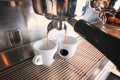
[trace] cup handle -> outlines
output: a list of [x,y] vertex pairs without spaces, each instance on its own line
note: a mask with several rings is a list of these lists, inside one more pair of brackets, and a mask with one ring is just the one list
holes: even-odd
[[32,62],[36,65],[42,65],[43,64],[42,60],[42,56],[41,55],[37,55],[33,58]]

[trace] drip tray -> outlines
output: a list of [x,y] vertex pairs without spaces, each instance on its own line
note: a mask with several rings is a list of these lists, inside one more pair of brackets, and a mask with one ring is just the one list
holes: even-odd
[[56,61],[49,67],[41,66],[37,66],[32,63],[32,58],[28,59],[23,62],[16,65],[5,70],[1,72],[0,73],[0,80],[9,80],[7,79],[12,80],[84,80],[88,78],[94,71],[102,62],[102,61],[105,57],[95,48],[91,45],[87,43],[85,42],[87,41],[82,41],[84,42],[79,44],[81,45],[79,45],[75,54],[72,58],[68,59],[63,59],[61,58],[57,55],[55,55],[55,59]]

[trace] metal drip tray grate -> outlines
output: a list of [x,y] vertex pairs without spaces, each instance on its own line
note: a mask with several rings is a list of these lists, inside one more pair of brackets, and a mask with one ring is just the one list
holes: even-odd
[[29,59],[17,65],[5,70],[6,71],[0,72],[0,80],[84,80],[89,77],[100,64],[104,58],[104,56],[96,49],[91,45],[85,41],[82,41],[84,42],[79,45],[77,50],[75,54],[72,58],[68,59],[64,59],[60,58],[57,54],[55,57],[56,61],[49,67],[42,66],[38,66],[34,65],[31,61],[33,60],[31,59]]

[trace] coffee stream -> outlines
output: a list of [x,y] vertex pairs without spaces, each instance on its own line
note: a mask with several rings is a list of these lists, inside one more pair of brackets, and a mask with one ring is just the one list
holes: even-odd
[[48,47],[48,32],[46,35],[46,44]]
[[[65,30],[64,41],[63,43],[66,44],[67,38],[66,40],[67,30]],[[48,32],[46,35],[46,45],[49,46],[48,39]]]
[[66,44],[66,38],[67,30],[65,30],[64,41],[63,43]]

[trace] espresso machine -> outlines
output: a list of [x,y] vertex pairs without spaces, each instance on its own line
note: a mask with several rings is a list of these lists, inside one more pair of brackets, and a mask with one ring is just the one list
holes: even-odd
[[[63,78],[56,72],[58,72],[65,68],[59,68],[59,66],[63,67],[64,66],[68,67],[63,70],[64,71],[68,69],[75,73],[76,74],[80,76],[84,76],[85,74],[88,78],[88,75],[80,70],[76,65],[79,61],[77,62],[80,58],[78,58],[79,55],[76,56],[78,57],[72,58],[77,61],[75,63],[71,64],[68,60],[66,63],[64,59],[61,59],[61,61],[58,60],[59,63],[56,62],[57,66],[55,66],[48,68],[40,66],[35,66],[31,63],[31,59],[34,55],[30,43],[42,39],[54,29],[58,30],[59,31],[69,31],[69,27],[73,27],[73,32],[75,32],[78,34],[87,41],[93,46],[100,51],[101,55],[103,55],[115,64],[119,71],[120,67],[120,60],[119,62],[120,56],[120,50],[119,52],[120,46],[120,0],[4,0],[0,0],[0,9],[2,10],[0,13],[0,29],[1,27],[0,36],[0,45],[4,45],[0,47],[0,64],[2,65],[0,68],[1,73],[0,74],[0,79],[8,79],[5,76],[11,77],[7,74],[15,75],[13,79],[19,79],[15,76],[17,76],[21,79],[22,76],[25,77],[25,75],[30,78],[30,77],[35,79],[38,75],[36,75],[38,73],[36,68],[38,68],[41,73],[39,76],[43,76],[47,74],[50,79],[52,74],[49,74],[50,70],[54,70],[52,69],[55,68],[56,76]],[[34,67],[33,71],[36,71],[35,75],[33,76],[33,73],[29,74],[30,68],[32,72],[32,69]],[[26,73],[26,74],[19,76],[20,73]],[[65,73],[67,72],[67,71],[62,74],[70,75]],[[81,4],[81,1],[84,3],[85,4]],[[86,59],[82,61],[88,61]],[[18,68],[17,69],[18,66],[23,66]],[[71,77],[73,80],[73,76],[69,76]],[[19,71],[17,72],[12,72],[14,71]],[[2,76],[3,72],[5,74]],[[96,51],[97,55],[99,54]],[[85,71],[87,68],[86,66]],[[57,73],[59,76],[56,75]],[[81,65],[85,63],[83,62],[83,63]],[[81,73],[80,75],[78,74]]]
[[[73,26],[75,32],[76,32],[86,39],[88,41],[98,49],[109,59],[119,68],[120,68],[120,63],[119,59],[120,59],[119,55],[120,51],[119,52],[120,46],[119,48],[120,42],[120,32],[119,34],[120,26],[120,11],[119,0],[90,0],[89,4],[91,8],[92,8],[97,12],[99,17],[101,21],[101,23],[98,23],[100,24],[96,26],[92,24],[91,23],[81,19],[77,20],[76,21],[75,16],[78,16],[75,13],[76,8],[77,0],[51,0],[47,2],[48,1],[42,0],[32,0],[33,2],[33,3],[34,10],[37,14],[45,16],[47,18],[52,20],[48,26],[47,29],[48,32],[54,28],[58,29],[56,30],[67,29],[64,23],[62,22],[66,21]],[[56,11],[52,11],[55,10],[56,8]]]

